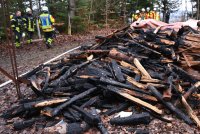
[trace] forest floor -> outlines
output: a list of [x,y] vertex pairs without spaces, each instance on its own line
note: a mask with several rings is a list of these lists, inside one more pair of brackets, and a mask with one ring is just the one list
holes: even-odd
[[[30,45],[26,45],[22,48],[17,50],[17,59],[19,75],[50,59],[68,50],[81,45],[85,44],[94,43],[94,37],[97,35],[107,35],[115,29],[106,29],[108,30],[102,29],[104,30],[93,31],[89,33],[82,35],[76,35],[71,37],[64,35],[65,41],[59,44],[55,44],[54,48],[50,49],[47,49],[43,42],[37,43]],[[115,127],[110,125],[107,121],[110,120],[105,117],[104,122],[110,133],[116,134],[117,133],[123,134],[126,133],[133,133],[138,129],[142,130],[146,130],[153,134],[155,133],[170,134],[175,133],[180,134],[178,133],[185,134],[200,134],[200,131],[194,126],[190,126],[181,121],[174,116],[172,123],[167,123],[160,121],[156,119],[152,121],[149,125],[129,126],[123,127]],[[40,134],[45,133],[43,127],[44,127],[42,122],[37,122],[32,128],[28,128],[21,131],[15,131],[13,128],[13,122],[20,121],[20,118],[16,118],[9,120],[5,120],[0,117],[0,133],[3,134]],[[18,105],[18,100],[16,96],[15,88],[13,84],[9,84],[8,86],[0,90],[0,114],[1,114],[13,106]],[[8,55],[5,51],[0,51],[0,65],[11,73],[11,68],[10,61]],[[31,89],[27,88],[27,86],[21,83],[21,90],[25,98],[29,98],[34,95]],[[86,134],[93,134],[100,133],[96,129],[90,129]],[[0,74],[0,83],[5,82],[7,79]],[[199,110],[194,112],[198,115],[200,114]],[[170,115],[167,117],[172,118]]]
[[[94,43],[94,39],[96,35],[103,35],[101,36],[107,35],[113,31],[115,30],[113,29],[100,29],[102,30],[98,30],[92,31],[84,34],[72,35],[74,36],[63,35],[58,37],[58,41],[56,40],[55,39],[54,46],[52,49],[47,49],[44,43],[45,42],[38,42],[36,43],[23,45],[23,48],[20,48],[16,50],[17,65],[19,75],[20,74],[22,74],[32,69],[38,65],[43,63],[58,55],[59,55],[71,49],[81,45]],[[10,58],[7,51],[5,50],[0,50],[0,66],[11,74],[12,74],[12,67],[10,62]],[[0,73],[0,84],[9,79]]]

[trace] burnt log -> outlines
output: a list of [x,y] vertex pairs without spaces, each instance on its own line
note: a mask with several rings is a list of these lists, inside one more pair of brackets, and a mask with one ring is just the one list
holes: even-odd
[[52,117],[57,115],[61,110],[70,105],[76,101],[82,98],[83,98],[88,95],[95,91],[96,91],[97,88],[96,87],[94,88],[89,89],[84,92],[82,92],[82,93],[75,96],[70,99],[66,102],[52,109],[48,109],[44,111],[49,114],[46,115]]
[[111,64],[112,62],[112,68],[115,76],[119,82],[125,82],[125,81],[122,71],[121,73],[121,69],[115,60],[112,60]]
[[149,84],[148,88],[159,101],[167,108],[172,112],[176,114],[176,116],[183,120],[188,124],[190,125],[193,124],[193,121],[186,115],[180,110],[174,106],[171,102],[168,102],[164,101],[162,96],[161,93],[159,93],[157,89],[154,87],[150,85]]
[[122,103],[118,105],[117,105],[110,109],[105,112],[104,115],[108,115],[109,116],[114,114],[118,112],[120,112],[127,109],[129,107],[129,103]]
[[67,98],[58,98],[54,99],[49,99],[45,100],[37,101],[26,103],[23,104],[24,109],[29,110],[29,109],[38,108],[49,106],[50,106],[61,103],[65,102],[69,99]]
[[102,77],[99,79],[90,79],[96,81],[97,81],[108,84],[108,85],[112,85],[116,86],[130,89],[135,91],[138,92],[145,94],[148,94],[149,96],[149,93],[145,91],[131,85],[129,85],[115,81],[114,80]]
[[158,114],[162,114],[162,110],[160,110],[156,107],[144,101],[143,101],[140,99],[130,95],[127,93],[122,92],[117,88],[113,86],[107,86],[107,88],[108,90],[113,92],[131,101],[139,105],[147,108],[153,111]]
[[190,95],[196,91],[197,91],[197,90],[200,86],[200,82],[196,82],[191,88],[189,88],[187,92],[183,95],[186,100]]
[[13,125],[15,130],[20,130],[30,127],[37,121],[43,120],[47,118],[45,117],[40,117],[38,118],[33,118],[29,120],[19,122],[15,122]]
[[126,117],[120,117],[112,118],[110,121],[111,125],[137,125],[144,124],[146,125],[150,123],[152,119],[149,113],[143,113],[139,114],[134,114],[130,116]]
[[96,113],[97,112],[91,114],[80,108],[74,105],[72,107],[81,113],[83,116],[84,121],[90,125],[96,127],[100,130],[101,134],[109,134],[108,130],[107,130],[103,124],[103,123],[100,116]]

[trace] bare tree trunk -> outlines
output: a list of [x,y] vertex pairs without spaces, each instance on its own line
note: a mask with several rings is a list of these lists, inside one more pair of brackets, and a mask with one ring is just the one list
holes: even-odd
[[71,27],[72,27],[71,22],[71,17],[72,19],[75,15],[75,0],[68,0],[68,35],[71,35],[71,30],[72,32]]
[[90,9],[88,19],[88,29],[90,27],[91,17],[91,16],[93,13],[93,0],[91,0],[90,3]]
[[126,24],[126,0],[124,0],[123,3],[123,14],[124,24]]
[[106,16],[105,14],[106,19],[105,17],[106,29],[108,26],[108,0],[106,0],[106,10],[105,12]]
[[68,0],[69,6],[70,17],[73,18],[75,15],[75,8],[76,8],[75,4],[75,0]]
[[33,5],[32,0],[29,0],[30,9],[33,10]]
[[197,21],[199,18],[200,7],[199,3],[200,5],[200,0],[197,0]]
[[192,1],[191,0],[192,10],[192,20],[194,17],[194,6]]

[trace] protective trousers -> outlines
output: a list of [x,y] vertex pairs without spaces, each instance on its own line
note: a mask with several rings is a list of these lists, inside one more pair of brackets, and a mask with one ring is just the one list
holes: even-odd
[[22,37],[22,33],[17,31],[14,31],[15,37],[15,44],[17,48],[21,46],[20,41]]
[[44,35],[47,48],[51,48],[52,47],[53,37],[53,31],[49,32],[44,32]]
[[28,39],[27,41],[30,45],[32,43],[32,39],[34,34],[35,33],[31,31],[27,31]]

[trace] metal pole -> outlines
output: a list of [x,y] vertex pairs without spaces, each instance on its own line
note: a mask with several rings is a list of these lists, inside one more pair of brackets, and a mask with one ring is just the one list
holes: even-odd
[[[13,42],[10,43],[10,41],[8,37],[8,33],[6,29],[7,28],[6,21],[7,21],[5,8],[6,8],[5,6],[6,4],[4,2],[3,0],[2,5],[2,9],[4,16],[4,26],[6,35],[6,39],[8,44],[7,48],[8,48],[9,53],[12,66],[12,69],[15,81],[14,80],[16,88],[18,97],[19,100],[21,97],[20,86],[18,80],[18,73],[17,66],[16,57],[15,50],[15,46]],[[11,35],[11,39],[12,41],[12,37]],[[10,20],[8,21],[9,23],[10,21]]]
[[41,39],[41,33],[39,25],[38,18],[36,18],[36,27],[37,25],[38,38]]

